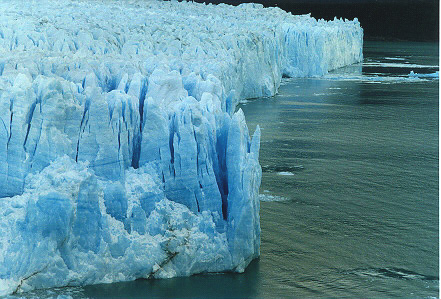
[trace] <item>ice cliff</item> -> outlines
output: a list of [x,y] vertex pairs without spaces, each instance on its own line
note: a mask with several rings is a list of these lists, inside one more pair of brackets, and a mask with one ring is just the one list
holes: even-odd
[[260,237],[258,192],[262,171],[258,162],[260,129],[250,138],[242,110],[235,112],[236,104],[242,99],[276,94],[282,76],[313,76],[326,74],[330,70],[362,60],[362,31],[358,21],[317,21],[308,15],[294,16],[279,9],[250,4],[236,6],[152,1],[43,1],[28,3],[20,1],[1,1],[0,6],[0,295],[40,288],[131,280],[138,278],[182,276],[206,272],[243,271],[249,262],[259,255]]

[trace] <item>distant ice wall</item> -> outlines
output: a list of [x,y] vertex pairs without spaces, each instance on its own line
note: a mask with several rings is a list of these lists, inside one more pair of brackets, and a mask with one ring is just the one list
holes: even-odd
[[41,1],[31,9],[22,2],[2,1],[0,8],[0,295],[37,288],[130,280],[142,277],[169,277],[230,270],[243,271],[249,262],[259,255],[260,235],[258,190],[262,173],[258,161],[260,129],[250,138],[243,113],[234,109],[241,99],[276,94],[282,76],[315,76],[362,59],[362,29],[357,21],[317,21],[308,15],[294,16],[279,9],[247,4],[236,6],[154,1],[75,1]]

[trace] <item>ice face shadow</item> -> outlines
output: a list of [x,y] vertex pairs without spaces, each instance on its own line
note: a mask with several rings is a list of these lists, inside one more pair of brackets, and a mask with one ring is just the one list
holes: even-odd
[[135,281],[87,286],[83,289],[83,296],[90,298],[190,298],[248,298],[257,296],[260,283],[259,264],[259,260],[254,260],[247,268],[245,272],[241,273],[206,274],[187,277],[180,277],[168,279],[140,279]]

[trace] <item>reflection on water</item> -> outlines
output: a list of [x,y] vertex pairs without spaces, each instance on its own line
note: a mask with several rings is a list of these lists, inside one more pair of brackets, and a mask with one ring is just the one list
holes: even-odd
[[[236,297],[238,298],[259,297],[259,289],[261,285],[261,281],[260,277],[261,273],[259,260],[255,260],[248,266],[246,274],[232,273],[196,275],[189,277],[180,277],[168,279],[140,279],[135,281],[106,284],[93,285],[84,287],[59,288],[55,289],[37,290],[21,295],[30,298],[52,298],[57,295],[66,296],[70,296],[73,298],[205,298],[210,297],[225,298]],[[61,297],[57,299],[67,299],[70,297]]]
[[183,298],[187,297],[198,298],[206,298],[207,294],[214,295],[221,298],[229,297],[233,294],[238,297],[254,297],[258,296],[258,287],[260,283],[259,275],[260,273],[258,260],[250,263],[248,275],[234,274],[224,274],[198,275],[190,277],[150,280],[139,280],[131,282],[98,285],[85,287],[83,293],[85,297],[118,298],[155,298],[159,297],[164,298]]
[[[291,79],[284,81],[276,97],[251,100],[242,106],[251,132],[258,123],[262,127],[261,162],[263,171],[261,213],[262,238],[261,257],[250,265],[244,274],[203,275],[163,280],[148,280],[56,290],[54,294],[67,294],[78,298],[219,297],[354,297],[417,297],[438,296],[439,273],[438,254],[438,79],[408,78],[413,65],[438,65],[438,49],[436,44],[412,43],[384,43],[367,43],[364,51],[366,66],[361,64],[340,69],[323,78]],[[418,67],[417,73],[434,73],[433,67]],[[34,293],[44,297],[53,294],[44,291]]]
[[[251,132],[258,123],[262,130],[261,161],[263,172],[262,191],[291,200],[261,203],[262,238],[261,261],[262,280],[268,284],[259,295],[264,296],[329,297],[419,297],[438,296],[438,79],[409,78],[408,74],[417,63],[419,73],[433,73],[436,69],[420,66],[437,64],[437,46],[433,44],[401,43],[367,43],[365,54],[366,67],[362,64],[341,69],[323,78],[292,79],[285,81],[278,96],[267,99],[258,99],[242,106]],[[292,172],[293,176],[279,176],[284,171]],[[303,166],[297,171],[293,171],[297,165]]]

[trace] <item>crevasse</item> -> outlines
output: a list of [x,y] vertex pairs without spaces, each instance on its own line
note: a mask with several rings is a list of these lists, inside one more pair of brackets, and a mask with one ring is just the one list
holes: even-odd
[[362,57],[363,32],[358,21],[318,21],[307,15],[295,16],[278,9],[249,3],[237,6],[155,1],[42,1],[31,9],[24,2],[2,1],[0,8],[0,295],[40,288],[81,285],[154,277],[163,278],[207,272],[243,271],[250,261],[259,255],[260,235],[258,192],[262,171],[258,162],[260,128],[250,137],[242,111],[234,109],[241,99],[275,95],[283,76],[296,77],[325,75],[329,70],[360,61]]

